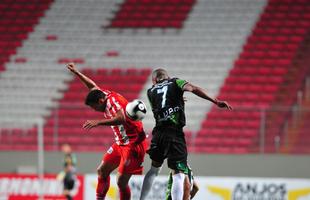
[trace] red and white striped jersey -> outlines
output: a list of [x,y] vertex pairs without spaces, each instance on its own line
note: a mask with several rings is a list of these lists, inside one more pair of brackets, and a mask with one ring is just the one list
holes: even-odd
[[127,99],[115,92],[106,90],[102,90],[107,96],[106,104],[106,108],[103,114],[104,119],[109,119],[113,118],[120,109],[124,109],[123,110],[126,116],[126,122],[123,124],[115,126],[111,126],[112,129],[115,135],[115,140],[118,145],[126,145],[132,143],[137,140],[138,140],[138,138],[143,140],[145,138],[145,134],[143,130],[143,125],[141,121],[134,121],[129,118],[126,114],[126,106],[128,103]]

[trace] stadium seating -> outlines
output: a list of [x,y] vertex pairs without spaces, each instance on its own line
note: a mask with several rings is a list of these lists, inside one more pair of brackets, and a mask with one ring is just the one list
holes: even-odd
[[[34,82],[29,82],[30,78],[19,68],[28,62],[28,58],[17,54],[19,49],[23,48],[25,42],[29,37],[29,35],[35,30],[35,26],[39,24],[40,18],[44,16],[46,11],[52,3],[52,0],[26,0],[18,0],[14,1],[4,0],[0,2],[0,30],[0,71],[2,70],[0,82],[1,88],[0,103],[1,119],[0,121],[14,118],[14,121],[18,121],[21,114],[21,118],[28,118],[45,112],[41,105],[45,103],[39,102],[36,107],[32,109],[31,102],[36,103],[36,100],[40,100],[40,96],[35,91],[38,87],[36,79],[31,80]],[[25,90],[26,87],[35,94],[31,100],[31,98]],[[22,116],[19,109],[24,110]],[[25,103],[25,105],[20,105],[21,101]]]
[[304,91],[305,91],[305,101],[302,103],[301,112],[302,113],[301,118],[298,118],[300,127],[297,128],[299,128],[297,132],[295,133],[294,138],[297,138],[293,142],[291,151],[288,152],[299,153],[310,153],[309,146],[310,142],[309,133],[310,126],[309,128],[310,112],[310,87],[309,80],[310,74],[310,70],[308,66],[310,65],[310,60],[308,54],[309,56],[310,49],[309,40],[310,38],[308,36],[308,43],[307,50],[305,50],[304,59],[302,63],[303,63],[306,70],[304,71],[303,75],[307,75],[308,82]]
[[302,119],[298,119],[299,127],[298,131],[293,136],[293,140],[290,140],[291,145],[289,146],[292,147],[285,152],[290,153],[309,154],[310,152],[309,147],[310,143],[309,130],[310,127],[308,121],[309,123],[310,117],[310,112],[309,107],[310,109],[310,104],[309,100],[302,105],[306,108],[307,108],[306,112],[302,113],[301,118]]
[[[266,136],[265,143],[267,152],[274,152],[274,138],[280,134],[284,123],[290,112],[269,112],[269,110],[276,109],[278,105],[285,106],[291,106],[296,100],[296,95],[291,95],[291,91],[296,91],[301,87],[301,83],[303,79],[305,64],[297,67],[295,63],[299,58],[295,56],[304,49],[299,49],[306,36],[309,26],[309,7],[306,1],[302,0],[298,1],[290,1],[270,0],[260,18],[244,46],[243,51],[235,62],[234,66],[221,89],[218,99],[228,100],[235,107],[236,111],[226,113],[213,108],[202,125],[202,129],[198,134],[196,141],[197,146],[204,141],[208,142],[209,140],[220,139],[220,143],[214,144],[219,148],[225,147],[226,141],[234,140],[225,153],[233,152],[235,148],[243,148],[245,152],[257,151],[260,130],[264,129]],[[241,139],[249,139],[248,143],[241,145],[237,142]],[[266,124],[262,124],[262,118],[265,111],[266,113]],[[213,136],[215,131],[217,136]],[[212,150],[217,152],[216,148]],[[231,134],[234,132],[238,134]]]
[[[23,40],[27,39],[29,33],[34,30],[34,26],[38,24],[40,17],[44,16],[44,13],[48,8],[52,1],[53,0],[41,0],[43,1],[33,0],[26,1],[24,0],[18,0],[14,1],[4,0],[0,4],[0,12],[1,14],[0,21],[0,71],[5,70],[5,64],[10,60],[10,56],[16,54],[17,48],[22,46]],[[23,59],[24,60],[26,58],[20,58],[14,61],[18,63]]]
[[[228,0],[204,1],[197,1],[179,33],[168,31],[164,32],[160,29],[154,28],[150,31],[139,28],[135,32],[122,27],[120,32],[116,29],[106,31],[100,28],[109,24],[109,19],[113,18],[113,10],[117,10],[117,4],[112,1],[101,1],[97,0],[90,3],[83,1],[56,1],[43,19],[41,24],[31,36],[26,45],[20,52],[21,56],[27,57],[32,66],[28,66],[34,68],[44,63],[45,69],[54,74],[58,74],[64,81],[71,78],[62,72],[65,61],[78,60],[84,63],[83,66],[89,66],[93,68],[99,68],[103,66],[107,68],[143,68],[147,67],[152,68],[163,67],[167,69],[171,75],[179,77],[205,87],[212,97],[216,95],[235,58],[240,50],[241,46],[264,4],[264,1],[257,1],[244,5],[244,0],[232,1]],[[187,110],[191,110],[187,115],[187,129],[195,133],[198,130],[205,113],[209,110],[210,104],[188,95]],[[145,121],[146,129],[149,130],[153,125],[152,115],[149,111]],[[150,78],[140,93],[140,98],[147,102],[145,91],[151,85]],[[48,35],[55,36],[56,40],[41,41]],[[67,9],[76,9],[76,12],[63,12]],[[61,90],[64,86],[56,86],[57,90]],[[54,99],[59,99],[58,93]],[[239,9],[243,10],[241,15]],[[245,16],[244,20],[240,20]]]
[[286,125],[283,131],[282,144],[281,152],[290,153],[309,153],[309,143],[310,139],[308,136],[309,124],[308,124],[310,112],[309,95],[310,81],[309,83],[310,70],[309,66],[310,64],[310,60],[309,56],[310,50],[310,37],[308,36],[299,49],[301,50],[297,53],[296,60],[294,66],[294,70],[288,81],[292,85],[287,89],[292,90],[297,90],[299,91],[296,96],[292,96],[291,98],[297,99],[296,104],[294,104],[287,117],[286,121]]
[[191,10],[195,0],[125,0],[124,4],[121,4],[119,9],[110,23],[106,28],[181,28],[188,15]]
[[[39,116],[45,116],[49,125],[50,116],[55,116],[53,109],[59,105],[64,95],[71,99],[75,97],[74,94],[62,94],[69,86],[65,83],[73,78],[69,73],[64,72],[64,63],[73,61],[79,63],[78,68],[89,66],[93,69],[99,69],[103,66],[108,69],[119,68],[125,69],[133,67],[138,69],[163,67],[167,69],[171,75],[179,77],[205,87],[211,96],[216,96],[218,91],[242,45],[248,33],[264,5],[265,1],[255,1],[245,4],[245,0],[220,0],[198,1],[193,5],[191,11],[179,32],[172,31],[168,29],[164,32],[159,28],[153,28],[149,31],[139,28],[134,32],[125,28],[106,30],[101,29],[109,24],[114,15],[113,10],[117,10],[118,4],[112,1],[106,1],[96,0],[91,2],[79,0],[68,0],[64,1],[55,1],[46,13],[46,17],[42,18],[39,25],[13,58],[19,60],[20,69],[15,69],[16,63],[11,62],[7,65],[11,72],[5,74],[7,82],[0,87],[11,86],[17,87],[27,102],[33,104],[37,102],[36,106],[25,107],[16,105],[14,98],[9,98],[11,104],[16,106],[17,110],[12,111],[7,115],[14,119],[27,118],[32,119]],[[209,109],[211,104],[187,94],[186,110],[187,108],[187,138],[193,138],[200,125],[205,114]],[[149,131],[153,124],[152,115],[149,111],[145,121],[145,128]],[[147,102],[145,91],[151,84],[149,78],[140,93],[139,98]],[[47,138],[52,134],[52,128],[44,128],[48,132]],[[71,120],[62,120],[58,123],[71,124]],[[57,139],[46,139],[50,141],[58,141]],[[66,12],[72,9],[76,12]],[[64,136],[60,141],[66,141]],[[56,134],[58,129],[53,129]],[[119,5],[124,1],[118,1]],[[30,84],[29,79],[34,80]]]
[[[109,82],[118,82],[107,86],[125,95],[128,99],[139,98],[148,103],[145,91],[152,85],[149,75],[151,69],[162,67],[167,69],[170,75],[182,78],[205,88],[210,96],[229,101],[236,109],[232,112],[220,111],[207,102],[191,95],[186,94],[186,113],[187,117],[186,136],[191,152],[245,153],[256,152],[259,141],[258,132],[262,127],[261,118],[264,114],[259,109],[273,109],[277,104],[292,106],[296,100],[296,95],[288,95],[290,91],[295,91],[301,87],[305,74],[305,63],[299,61],[305,48],[301,46],[305,39],[309,25],[309,7],[306,0],[272,0],[268,2],[260,0],[251,1],[245,0],[119,0],[111,1],[91,0],[55,0],[52,5],[50,1],[41,1],[52,6],[42,6],[42,10],[47,10],[44,15],[38,14],[41,23],[30,29],[31,34],[18,36],[21,40],[25,38],[22,44],[17,41],[19,48],[10,50],[11,54],[5,58],[5,71],[1,73],[0,82],[1,101],[7,103],[0,110],[0,122],[10,119],[19,120],[26,119],[33,120],[32,125],[26,127],[22,126],[3,126],[0,149],[36,149],[36,130],[33,126],[36,118],[45,119],[45,142],[47,150],[57,150],[57,145],[68,141],[79,151],[97,151],[110,143],[111,131],[105,128],[94,130],[90,133],[97,137],[90,137],[82,132],[81,125],[87,117],[95,117],[91,111],[82,104],[85,93],[80,93],[82,85],[73,79],[71,74],[67,72],[64,65],[69,62],[76,62],[78,68],[100,81],[102,77]],[[273,146],[274,138],[281,132],[286,121],[292,119],[292,114],[288,112],[282,115],[267,113],[266,118],[266,144]],[[148,112],[144,123],[148,133],[154,124],[152,113]],[[72,109],[67,103],[80,107],[78,111]],[[130,85],[124,79],[132,81],[136,82]],[[81,137],[85,143],[90,147],[81,144]],[[141,74],[136,77],[129,74]],[[155,12],[160,7],[163,11]],[[271,147],[268,152],[275,151]],[[39,5],[32,1],[28,3]],[[6,9],[1,3],[1,9]],[[135,12],[140,9],[145,11]],[[175,12],[169,12],[172,8]]]
[[[51,115],[46,120],[44,128],[44,144],[46,150],[59,150],[60,144],[69,143],[76,151],[99,151],[111,144],[113,136],[113,132],[107,127],[92,130],[87,134],[82,128],[83,123],[88,119],[99,119],[98,113],[83,105],[84,99],[88,91],[82,83],[77,79],[75,79],[69,83],[68,91],[64,91],[64,97],[59,103],[57,107],[51,111]],[[86,67],[82,72],[89,76],[101,86],[106,89],[110,89],[119,92],[125,96],[128,100],[132,100],[138,97],[140,91],[150,73],[150,69],[140,69],[130,68],[125,70],[115,68],[110,70],[102,69],[94,70]],[[0,149],[23,150],[23,149],[32,150],[36,150],[37,136],[37,128],[33,128],[29,129],[1,129],[0,133],[1,137],[1,142]]]

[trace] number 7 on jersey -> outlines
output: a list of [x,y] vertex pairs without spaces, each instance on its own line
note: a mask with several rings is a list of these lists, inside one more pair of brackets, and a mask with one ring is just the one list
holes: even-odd
[[157,94],[159,94],[163,93],[162,100],[162,108],[164,108],[166,103],[166,97],[168,89],[168,86],[164,86],[163,88],[157,89]]

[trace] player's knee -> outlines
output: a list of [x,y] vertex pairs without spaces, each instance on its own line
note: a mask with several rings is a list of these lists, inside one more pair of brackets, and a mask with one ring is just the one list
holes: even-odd
[[108,177],[107,176],[103,169],[99,167],[98,169],[97,167],[97,173],[98,177],[104,178]]
[[120,178],[117,180],[117,184],[120,189],[125,189],[126,188],[128,184],[124,179]]
[[159,173],[161,169],[161,167],[157,167],[151,166],[151,167],[147,173],[147,174],[151,175],[158,176]]
[[156,168],[160,168],[162,165],[162,163],[157,161],[152,160],[152,166]]
[[101,167],[98,167],[97,170],[97,175],[100,176],[101,176],[102,172]]

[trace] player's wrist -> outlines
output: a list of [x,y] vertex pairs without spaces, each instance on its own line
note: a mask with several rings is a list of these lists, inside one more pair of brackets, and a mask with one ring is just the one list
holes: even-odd
[[218,105],[219,104],[219,100],[215,98],[214,99],[214,104]]

